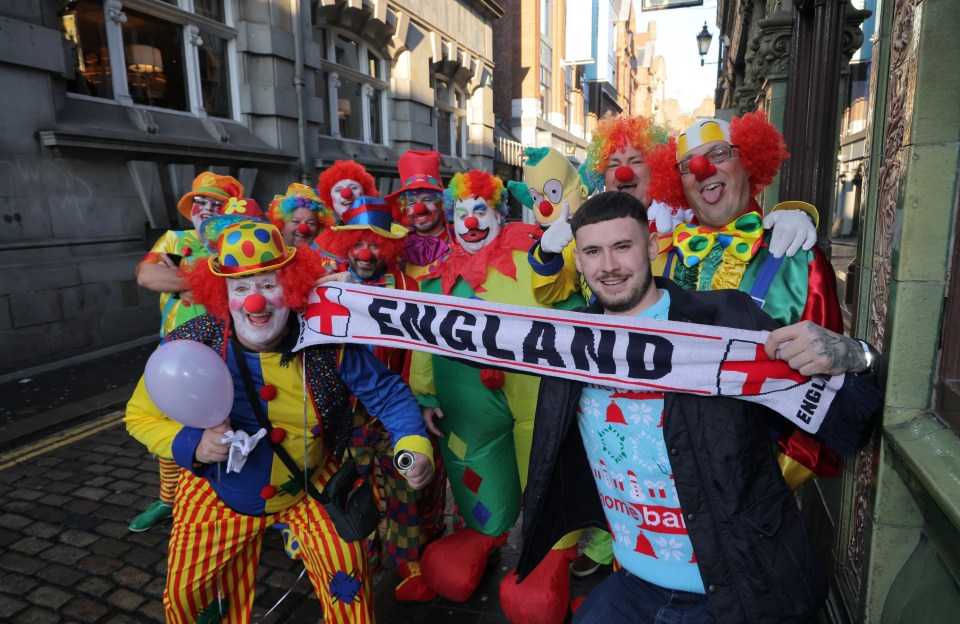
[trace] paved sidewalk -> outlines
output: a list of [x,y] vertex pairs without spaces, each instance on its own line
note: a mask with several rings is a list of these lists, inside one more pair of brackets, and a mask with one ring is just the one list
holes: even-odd
[[[163,622],[162,596],[170,522],[142,533],[130,533],[127,526],[138,511],[157,498],[158,486],[157,464],[140,444],[127,435],[121,422],[123,408],[154,348],[153,341],[104,356],[0,382],[0,622],[32,624],[79,622],[120,624]],[[425,604],[397,603],[392,592],[400,578],[388,565],[377,573],[374,580],[377,615],[380,624],[437,623],[507,623],[499,607],[498,584],[519,557],[519,525],[503,549],[501,561],[491,566],[473,598],[462,605],[439,598]],[[321,610],[305,575],[297,581],[303,565],[286,558],[278,533],[269,530],[262,555],[252,622],[300,624],[322,622]],[[585,579],[573,579],[573,596],[583,595],[604,576],[597,574]],[[288,592],[287,596],[270,615],[265,614]]]
[[[122,624],[163,622],[162,596],[170,522],[141,533],[131,533],[126,526],[137,511],[157,497],[157,467],[138,443],[127,435],[120,421],[121,413],[116,412],[0,456],[0,622],[32,624],[79,622]],[[502,560],[488,571],[478,591],[468,603],[458,604],[441,599],[419,604],[398,604],[391,595],[399,577],[394,569],[383,569],[375,577],[375,596],[379,623],[506,623],[498,604],[498,581],[515,565],[519,551],[519,530],[515,530],[503,552]],[[253,622],[315,623],[321,621],[321,611],[306,577],[296,581],[303,565],[285,557],[278,533],[268,532],[259,570]],[[603,575],[574,580],[574,595],[584,595]],[[267,612],[289,590],[289,594],[269,616]]]

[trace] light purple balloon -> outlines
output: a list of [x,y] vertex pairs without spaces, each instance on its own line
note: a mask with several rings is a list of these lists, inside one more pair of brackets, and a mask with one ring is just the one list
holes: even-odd
[[184,425],[204,429],[219,425],[229,416],[232,407],[234,395],[233,381],[227,365],[215,351],[203,344],[190,340],[174,340],[160,346],[149,358],[145,368],[144,376],[147,392],[154,404],[168,417]]

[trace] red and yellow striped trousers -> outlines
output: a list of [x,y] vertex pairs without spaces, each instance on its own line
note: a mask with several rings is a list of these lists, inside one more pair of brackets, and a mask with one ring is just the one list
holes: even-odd
[[256,577],[264,530],[274,523],[287,523],[300,540],[303,560],[312,584],[321,601],[325,622],[374,623],[373,588],[362,541],[348,543],[340,539],[322,505],[307,496],[284,511],[269,516],[248,516],[233,511],[221,502],[208,482],[185,470],[182,475],[174,511],[174,522],[169,545],[167,582],[164,597],[167,623],[193,624],[200,613],[217,602],[219,588],[226,606],[223,623],[249,622],[254,600]]

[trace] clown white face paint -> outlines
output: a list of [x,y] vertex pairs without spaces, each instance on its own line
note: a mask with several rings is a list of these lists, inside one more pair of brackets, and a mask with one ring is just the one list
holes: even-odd
[[199,231],[200,225],[205,219],[213,216],[222,214],[224,202],[216,200],[206,196],[198,195],[194,197],[191,209],[191,221],[195,229]]
[[[283,287],[277,282],[276,271],[254,275],[227,279],[227,285],[229,306],[236,334],[242,345],[251,351],[266,352],[276,347],[286,333],[289,308],[285,307],[283,300]],[[254,295],[260,295],[264,301],[258,301],[259,297],[252,299],[249,305],[244,305],[248,298]]]
[[500,217],[498,211],[490,207],[483,197],[472,197],[456,201],[454,208],[455,234],[458,241],[466,251],[472,254],[477,253],[489,244],[497,237],[501,230]]
[[359,197],[363,195],[363,185],[356,181],[351,179],[343,179],[334,184],[331,190],[331,195],[333,202],[333,207],[338,217],[348,210],[354,201]]

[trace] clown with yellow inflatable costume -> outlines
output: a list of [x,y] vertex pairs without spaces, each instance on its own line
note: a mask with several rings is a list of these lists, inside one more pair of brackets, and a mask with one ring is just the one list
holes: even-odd
[[[440,437],[440,445],[452,491],[467,527],[429,545],[420,560],[425,581],[442,596],[460,603],[470,598],[482,578],[490,551],[504,544],[519,515],[521,492],[525,486],[539,378],[495,369],[479,369],[447,358],[414,352],[410,384],[423,410],[429,429]],[[421,285],[421,291],[543,308],[533,297],[530,282],[532,272],[526,256],[540,230],[534,225],[515,223],[504,225],[506,198],[502,180],[487,173],[476,170],[455,174],[444,194],[444,202],[457,239],[447,257],[429,273]],[[562,621],[566,613],[569,591],[568,562],[575,539],[541,563],[539,584],[536,572],[520,586],[511,574],[501,586],[501,604],[510,619],[522,619],[517,610],[533,609],[546,613],[559,610],[559,618],[544,621]],[[567,304],[583,305],[579,295]]]

